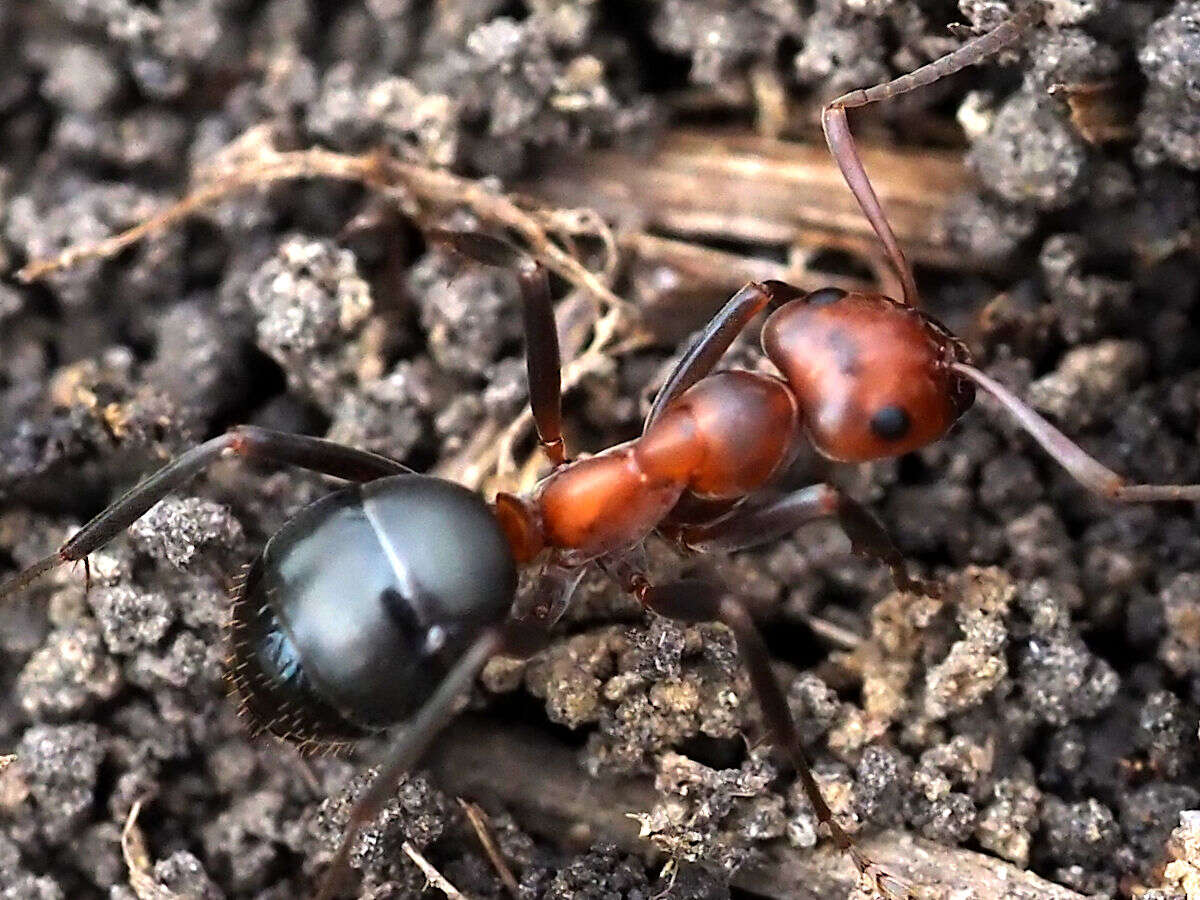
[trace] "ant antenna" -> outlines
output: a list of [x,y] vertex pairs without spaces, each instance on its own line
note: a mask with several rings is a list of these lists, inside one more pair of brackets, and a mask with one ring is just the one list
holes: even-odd
[[821,120],[827,144],[847,183],[884,248],[886,256],[902,282],[904,303],[917,307],[919,295],[912,270],[897,241],[861,161],[848,125],[846,111],[898,96],[928,85],[981,61],[1017,40],[1041,20],[1044,10],[1040,0],[1035,0],[992,30],[973,39],[942,57],[888,82],[849,92],[835,99],[823,108]]
[[60,551],[41,559],[6,580],[0,582],[0,601],[17,592],[22,590],[46,573],[69,561]]
[[996,399],[1014,418],[1070,476],[1085,488],[1105,498],[1122,502],[1143,502],[1200,501],[1200,485],[1129,484],[1124,478],[1103,465],[1051,424],[1026,403],[998,382],[974,367],[963,363],[953,363],[950,367],[952,371],[969,379]]

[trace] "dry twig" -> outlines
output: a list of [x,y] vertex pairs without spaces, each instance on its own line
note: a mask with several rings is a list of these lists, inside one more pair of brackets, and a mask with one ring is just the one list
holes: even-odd
[[431,886],[437,888],[450,900],[469,900],[469,898],[461,892],[438,871],[410,842],[405,841],[402,846],[403,850],[422,872]]
[[515,898],[519,893],[518,882],[503,857],[491,833],[486,813],[476,804],[459,798],[459,803],[476,833],[488,857],[509,894]]
[[122,832],[121,841],[122,853],[129,872],[129,885],[139,900],[182,900],[180,896],[159,884],[152,874],[152,864],[147,850],[143,833],[137,825],[137,820],[143,805],[143,799],[137,799],[131,807]]

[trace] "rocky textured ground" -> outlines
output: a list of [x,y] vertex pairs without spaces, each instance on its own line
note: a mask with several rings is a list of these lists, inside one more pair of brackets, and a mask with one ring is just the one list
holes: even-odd
[[[807,132],[822,99],[906,70],[956,45],[950,22],[986,29],[1011,10],[1004,0],[917,3],[873,0],[410,2],[42,0],[0,6],[0,573],[49,553],[82,521],[168,456],[239,421],[328,436],[427,468],[455,466],[522,411],[524,391],[515,282],[504,273],[468,269],[422,241],[407,199],[327,180],[289,181],[229,199],[109,260],[90,260],[29,285],[14,276],[24,263],[133,225],[185,193],[196,173],[236,139],[358,153],[377,148],[417,165],[505,183],[533,183],[550,152],[648,146],[676,123],[750,127],[767,83],[788,100],[786,131]],[[913,565],[947,582],[943,601],[893,593],[881,567],[854,557],[837,529],[820,527],[720,564],[756,608],[836,811],[866,836],[889,828],[1001,858],[1086,896],[1200,897],[1195,811],[1200,807],[1200,522],[1189,504],[1119,507],[1088,497],[983,401],[944,442],[899,461],[841,470],[801,458],[788,482],[832,476],[879,512]],[[160,506],[91,560],[92,590],[66,569],[0,607],[0,749],[17,757],[0,774],[0,892],[5,897],[296,897],[310,893],[366,771],[360,759],[309,758],[243,731],[221,679],[226,580],[291,513],[330,488],[320,477],[226,464]],[[1200,4],[1051,0],[1043,24],[1016,53],[863,116],[863,130],[910,145],[961,141],[978,189],[948,202],[947,232],[965,254],[1005,261],[992,274],[919,270],[929,305],[972,342],[983,364],[1113,467],[1145,481],[1200,481],[1200,269],[1195,260],[1200,159]],[[755,734],[754,706],[725,630],[645,618],[602,578],[586,581],[552,648],[527,663],[496,660],[485,673],[475,706],[497,732],[521,725],[569,748],[587,773],[653,777],[658,802],[636,811],[647,841],[618,848],[595,833],[559,839],[491,804],[490,829],[525,898],[762,897],[727,876],[768,848],[814,846],[816,823],[788,773],[742,737]],[[444,896],[414,863],[409,847],[468,897],[504,896],[505,887],[459,803],[425,775],[411,778],[353,854],[369,897]],[[671,346],[607,354],[570,393],[569,434],[578,450],[596,450],[636,433],[645,388],[670,365]],[[137,800],[148,868],[131,881],[119,838]],[[477,224],[479,210],[446,213],[456,228]],[[748,340],[730,361],[756,365],[760,354]],[[645,299],[617,273],[615,291],[637,305]]]

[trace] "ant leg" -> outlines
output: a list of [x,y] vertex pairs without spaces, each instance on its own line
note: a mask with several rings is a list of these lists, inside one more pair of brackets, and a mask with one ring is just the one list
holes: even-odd
[[1200,485],[1129,484],[1123,477],[1104,466],[1041,416],[1026,403],[998,382],[974,367],[961,363],[953,363],[950,369],[970,380],[993,396],[1066,472],[1086,489],[1108,499],[1124,502],[1141,502],[1200,501]]
[[743,329],[756,315],[769,305],[774,307],[808,293],[781,281],[769,280],[762,282],[751,282],[739,290],[708,323],[703,331],[685,353],[656,396],[642,429],[644,434],[666,407],[683,392],[710,373],[716,364]]
[[[353,842],[362,826],[374,819],[403,776],[418,762],[436,736],[456,714],[458,699],[468,692],[488,659],[502,650],[509,639],[504,630],[496,628],[486,632],[472,644],[429,699],[404,728],[393,744],[378,772],[368,787],[355,801],[336,851],[322,880],[317,900],[332,900],[348,870],[348,862]],[[521,650],[527,649],[521,634]]]
[[976,64],[1015,41],[1042,19],[1042,4],[1035,0],[992,30],[969,41],[950,53],[892,81],[853,91],[836,98],[823,108],[821,120],[828,146],[854,196],[883,246],[890,263],[898,273],[903,286],[904,301],[911,306],[917,306],[919,296],[912,270],[901,250],[859,156],[847,122],[846,110],[861,107],[906,93],[935,82],[968,66]]
[[526,358],[531,410],[541,446],[553,465],[558,466],[567,460],[562,432],[561,389],[561,362],[556,320],[546,270],[531,257],[505,241],[479,232],[454,232],[435,228],[426,233],[432,242],[446,246],[474,262],[515,271],[520,281],[523,323],[526,339]]
[[580,582],[587,571],[588,566],[566,567],[551,559],[542,564],[533,576],[529,591],[520,591],[511,613],[512,618],[519,622],[535,624],[542,629],[549,629],[565,614]]
[[129,490],[74,534],[56,553],[33,564],[0,584],[0,599],[26,586],[43,574],[64,563],[84,559],[134,522],[167,494],[184,484],[213,462],[227,455],[293,465],[350,481],[364,482],[387,476],[410,473],[412,469],[385,457],[322,439],[250,426],[239,426],[184,453]]
[[902,900],[911,896],[910,888],[903,881],[880,870],[859,851],[853,839],[837,822],[818,785],[782,688],[771,667],[769,652],[752,618],[742,603],[728,595],[724,587],[707,580],[687,579],[659,586],[651,585],[644,576],[636,575],[630,580],[633,593],[644,606],[666,617],[686,622],[721,621],[733,632],[740,659],[748,674],[762,711],[763,722],[772,742],[787,754],[796,770],[806,795],[820,823],[826,827],[836,846],[850,855],[859,871],[870,879],[872,886],[886,897]]
[[941,595],[938,583],[911,576],[903,556],[893,543],[882,524],[870,510],[832,485],[819,484],[803,488],[759,507],[738,511],[717,521],[683,528],[680,536],[686,545],[701,550],[736,550],[769,542],[792,532],[806,523],[836,516],[843,531],[850,540],[854,553],[879,560],[889,568],[896,589],[936,597]]

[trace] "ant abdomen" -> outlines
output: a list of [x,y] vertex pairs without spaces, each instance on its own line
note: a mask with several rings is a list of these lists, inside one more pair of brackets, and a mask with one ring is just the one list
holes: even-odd
[[516,593],[516,566],[499,524],[482,498],[458,485],[428,476],[400,475],[342,489],[306,507],[269,540],[240,589],[232,618],[233,677],[247,712],[261,728],[302,743],[348,741],[408,718],[427,701],[480,632],[506,618]]
[[761,334],[764,351],[786,378],[800,405],[802,421],[817,451],[838,461],[861,461],[902,455],[941,438],[974,400],[974,386],[951,369],[951,363],[970,361],[967,348],[939,323],[919,310],[880,295],[827,289],[784,304],[766,320]]

